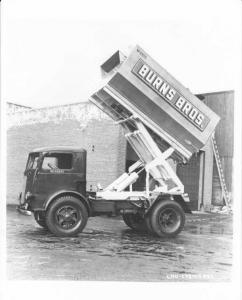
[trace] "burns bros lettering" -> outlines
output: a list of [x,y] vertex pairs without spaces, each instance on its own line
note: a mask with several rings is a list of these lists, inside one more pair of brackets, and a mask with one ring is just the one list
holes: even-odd
[[204,115],[202,114],[188,102],[182,97],[179,97],[175,104],[176,107],[187,116],[188,116],[189,119],[193,121],[198,125],[201,126],[204,120]]
[[157,90],[161,94],[167,98],[168,100],[172,100],[176,92],[174,89],[170,88],[170,86],[160,77],[146,65],[144,64],[138,72],[139,75],[143,78]]
[[182,114],[194,124],[201,130],[205,130],[204,129],[207,124],[207,121],[205,116],[195,107],[187,100],[183,97],[172,87],[161,77],[146,64],[139,60],[137,64],[138,68],[135,65],[133,72],[146,83],[169,103],[173,106]]

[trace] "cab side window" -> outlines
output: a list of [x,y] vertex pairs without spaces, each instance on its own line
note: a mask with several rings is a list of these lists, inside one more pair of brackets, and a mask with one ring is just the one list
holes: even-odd
[[72,169],[73,162],[73,158],[72,154],[66,153],[52,153],[52,154],[45,156],[43,161],[42,168],[44,170],[54,170],[52,169],[58,170],[56,169],[68,170]]

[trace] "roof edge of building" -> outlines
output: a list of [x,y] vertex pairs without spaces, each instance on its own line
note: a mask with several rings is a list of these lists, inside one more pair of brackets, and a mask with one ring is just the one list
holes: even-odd
[[36,110],[56,108],[66,106],[71,106],[81,104],[87,104],[91,101],[86,100],[84,101],[80,101],[72,103],[60,104],[58,105],[48,106],[36,108],[33,108]]
[[16,106],[26,108],[28,109],[32,109],[33,108],[25,105],[23,105],[9,101],[6,101],[7,104],[15,105]]
[[[89,103],[91,102],[87,101],[80,101],[82,102],[77,102],[68,104],[64,104],[63,106],[63,104],[59,105],[49,106],[39,108],[25,107],[30,109],[27,110],[29,111],[27,112],[34,111],[43,111],[45,110],[58,108],[60,107],[73,106],[81,104],[83,104],[83,106],[88,104]],[[13,114],[23,113],[22,112],[22,111],[18,111]],[[7,102],[7,103],[16,105],[16,104],[11,102]],[[17,106],[24,107],[26,106],[17,105]]]
[[215,94],[224,94],[233,93],[236,91],[232,90],[225,90],[221,91],[210,92],[202,93],[197,93],[194,95],[199,96],[213,95]]

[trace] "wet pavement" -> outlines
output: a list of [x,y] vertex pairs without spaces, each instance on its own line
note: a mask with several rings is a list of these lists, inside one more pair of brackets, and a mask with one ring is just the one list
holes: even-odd
[[18,213],[13,206],[7,208],[7,258],[8,266],[7,270],[9,279],[66,280],[150,281],[230,281],[232,265],[232,216],[217,214],[195,214],[186,216],[186,224],[184,230],[175,238],[170,239],[154,237],[147,234],[139,234],[128,228],[120,218],[110,218],[100,217],[90,218],[85,229],[77,238],[62,238],[56,237],[35,223],[33,216],[24,216]]

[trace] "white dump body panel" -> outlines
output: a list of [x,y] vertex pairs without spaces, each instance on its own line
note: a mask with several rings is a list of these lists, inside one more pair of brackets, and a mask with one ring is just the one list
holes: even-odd
[[[170,146],[174,148],[173,158],[185,161],[189,159],[194,152],[197,152],[204,147],[219,121],[219,117],[209,108],[171,75],[142,49],[137,45],[127,58],[117,52],[102,65],[102,69],[108,74],[110,74],[110,80],[102,87],[91,96],[90,100],[110,116],[116,121],[120,121],[133,116],[137,117],[146,126],[159,147],[162,151],[167,150]],[[132,126],[132,119],[129,124]]]

